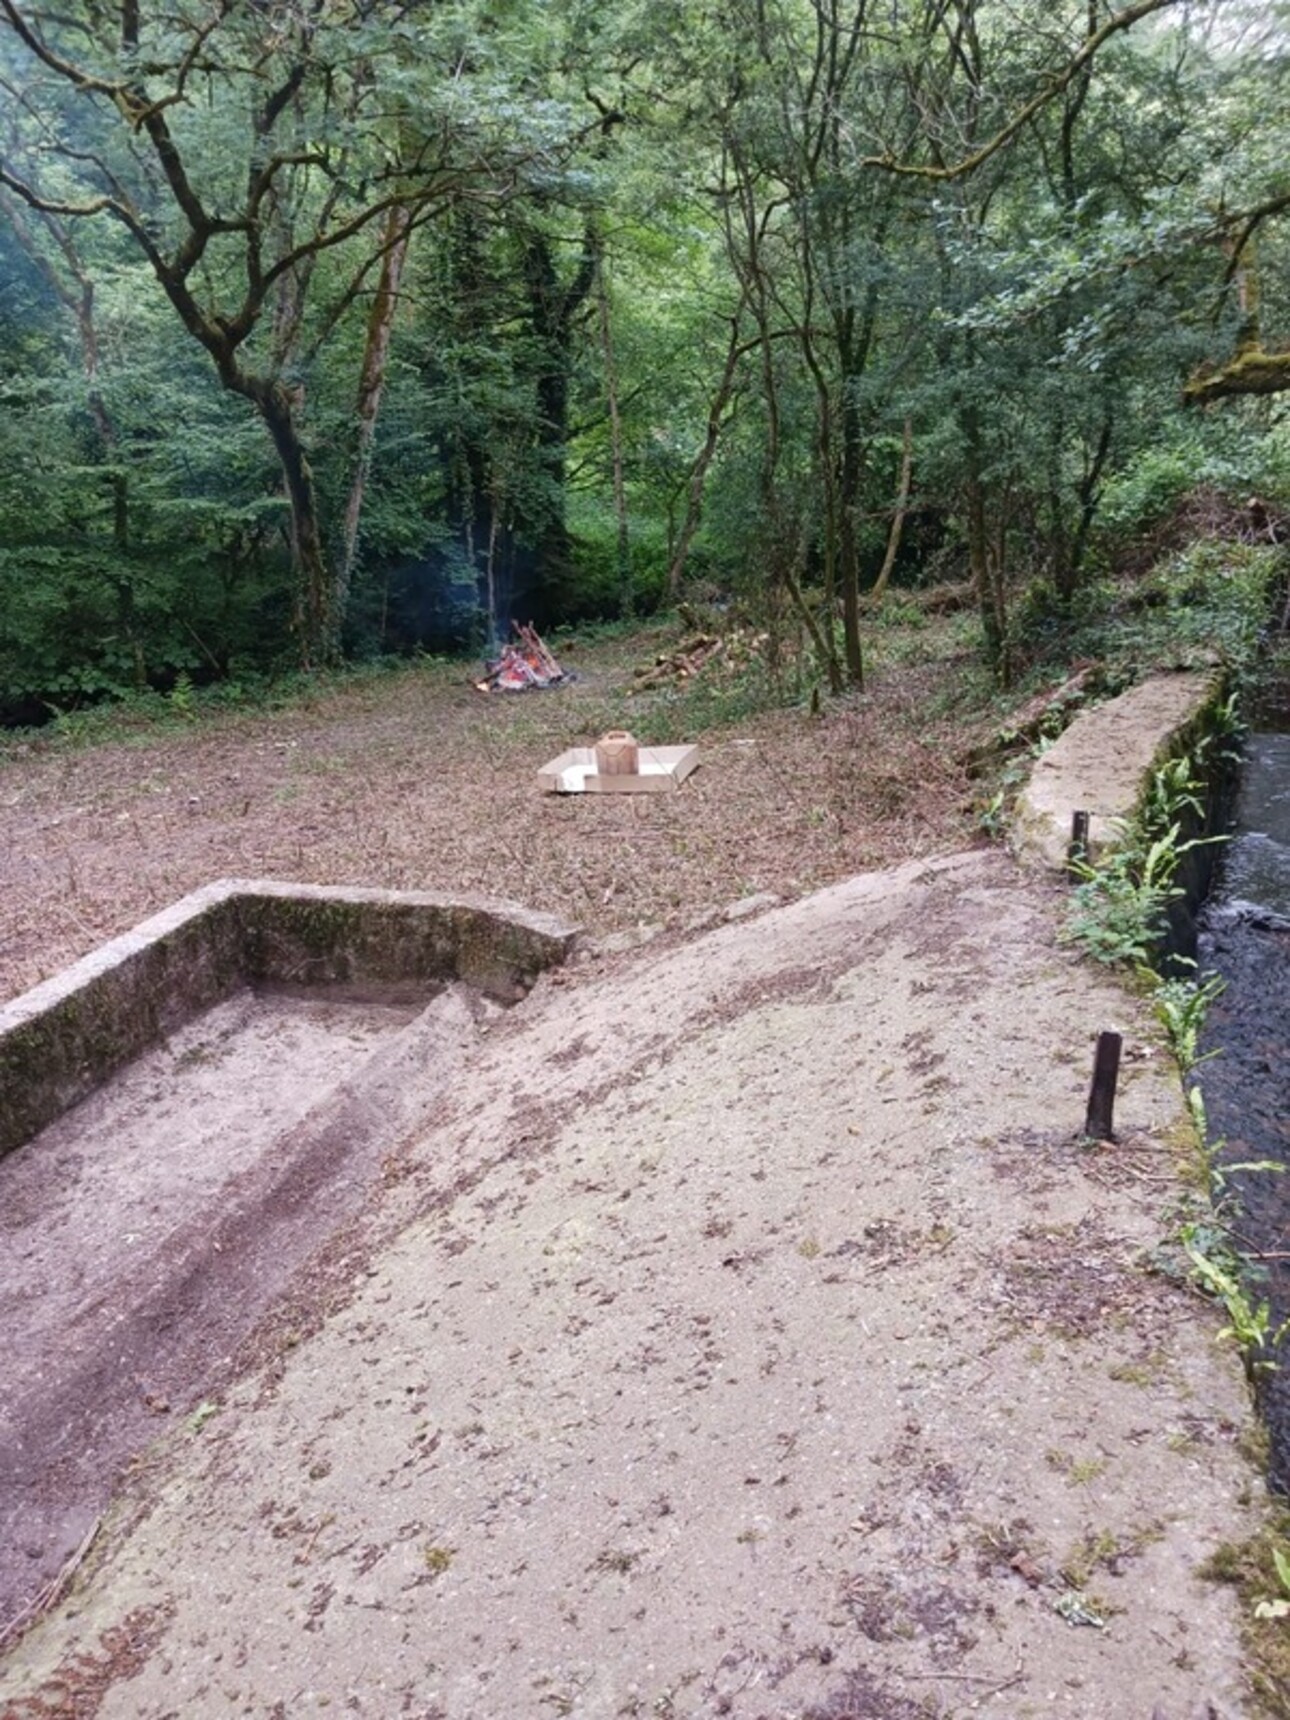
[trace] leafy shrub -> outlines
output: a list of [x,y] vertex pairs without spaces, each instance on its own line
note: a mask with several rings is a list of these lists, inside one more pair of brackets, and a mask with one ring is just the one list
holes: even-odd
[[1217,655],[1227,664],[1240,670],[1250,667],[1267,620],[1276,583],[1286,570],[1286,556],[1280,546],[1201,539],[1159,565],[1150,583],[1147,596],[1156,595],[1170,634],[1180,649],[1195,648]]

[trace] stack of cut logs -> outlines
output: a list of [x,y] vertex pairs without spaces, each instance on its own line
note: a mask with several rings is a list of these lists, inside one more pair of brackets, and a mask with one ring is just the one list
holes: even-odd
[[718,636],[706,634],[696,634],[672,651],[658,656],[653,664],[641,667],[635,670],[633,691],[642,691],[658,685],[683,681],[695,675],[709,660],[723,649],[723,642]]

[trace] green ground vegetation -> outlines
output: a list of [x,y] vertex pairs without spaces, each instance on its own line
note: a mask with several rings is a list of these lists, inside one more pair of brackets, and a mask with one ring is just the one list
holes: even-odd
[[[962,587],[982,664],[1005,685],[1092,651],[1129,679],[1164,648],[1179,659],[1241,656],[1258,626],[1290,492],[1290,442],[1280,416],[1277,356],[1287,321],[1281,9],[1220,29],[1217,9],[970,1],[953,8],[739,0],[724,8],[569,0],[536,9],[463,0],[412,12],[393,0],[280,14],[189,4],[77,10],[15,0],[0,9],[0,80],[10,115],[0,192],[0,719],[29,723],[151,694],[186,721],[211,687],[236,700],[274,678],[407,652],[483,649],[517,617],[551,628],[709,597],[771,639],[763,680],[720,698],[829,697],[863,684],[887,608],[915,617],[930,590]],[[780,641],[803,645],[784,675]]]

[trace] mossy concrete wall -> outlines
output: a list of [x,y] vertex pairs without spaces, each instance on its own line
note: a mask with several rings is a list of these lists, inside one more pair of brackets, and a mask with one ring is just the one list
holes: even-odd
[[1125,822],[1133,817],[1153,770],[1207,730],[1211,707],[1221,691],[1217,671],[1188,671],[1153,677],[1114,699],[1081,713],[1035,764],[1030,780],[1018,798],[1013,821],[1013,844],[1020,858],[1066,870],[1075,811],[1090,813],[1089,852],[1090,858],[1116,844]]
[[542,970],[565,961],[577,933],[562,921],[503,903],[410,892],[301,886],[268,881],[223,880],[198,891],[0,1009],[0,1156],[15,1149],[147,1047],[244,984],[330,989],[370,998],[427,996],[440,985],[459,979],[508,1004],[523,996]]

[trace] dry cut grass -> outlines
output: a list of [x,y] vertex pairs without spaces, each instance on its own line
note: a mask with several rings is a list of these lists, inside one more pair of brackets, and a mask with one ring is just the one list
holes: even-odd
[[[469,665],[431,663],[324,684],[286,709],[207,713],[190,722],[116,722],[91,740],[48,732],[0,745],[0,998],[14,995],[194,888],[224,875],[490,894],[557,913],[600,935],[648,924],[682,928],[750,892],[795,896],[850,874],[974,841],[980,786],[967,780],[963,756],[998,720],[976,657],[956,621],[878,637],[867,692],[813,717],[805,707],[751,709],[745,685],[627,693],[633,668],[673,642],[658,626],[611,639],[560,641],[560,654],[580,675],[575,685],[546,693],[483,696],[470,686]],[[647,739],[699,741],[704,763],[677,794],[555,797],[538,792],[535,772],[555,754],[620,725]]]

